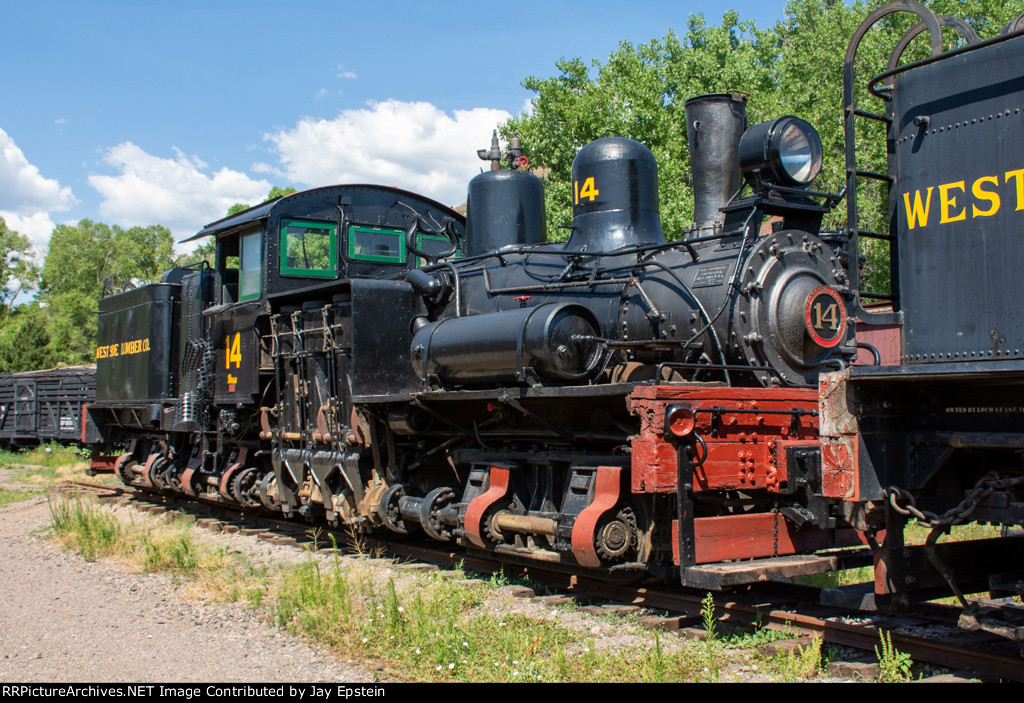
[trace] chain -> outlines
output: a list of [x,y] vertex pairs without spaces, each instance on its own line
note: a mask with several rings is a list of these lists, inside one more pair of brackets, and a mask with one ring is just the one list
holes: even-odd
[[997,490],[1003,490],[1024,483],[1024,476],[1010,479],[1000,479],[998,473],[990,472],[979,480],[975,486],[958,505],[941,515],[917,509],[913,495],[909,492],[896,487],[889,487],[884,493],[893,509],[902,515],[916,518],[921,525],[932,528],[946,527],[964,522],[984,500]]

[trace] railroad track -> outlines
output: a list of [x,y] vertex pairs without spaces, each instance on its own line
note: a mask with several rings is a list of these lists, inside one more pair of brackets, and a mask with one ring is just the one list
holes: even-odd
[[[827,643],[862,650],[872,657],[881,631],[888,631],[897,650],[910,654],[915,661],[967,672],[985,678],[1024,682],[1024,644],[987,633],[968,633],[958,627],[961,608],[928,602],[910,611],[893,614],[869,613],[820,605],[820,589],[791,583],[770,582],[715,595],[716,617],[723,628],[749,628],[757,625],[822,638]],[[360,549],[400,560],[449,567],[461,563],[467,571],[487,573],[502,569],[511,577],[527,574],[532,582],[543,585],[549,593],[537,595],[535,589],[523,589],[521,595],[545,598],[550,604],[564,598],[599,604],[593,609],[606,612],[638,607],[657,614],[639,618],[642,625],[665,632],[687,635],[701,624],[701,607],[707,593],[691,590],[671,590],[596,580],[557,569],[557,565],[517,564],[505,557],[498,561],[486,552],[438,549],[435,542],[428,544],[412,541],[383,541],[368,537],[361,540]],[[151,494],[128,487],[69,482],[60,487],[62,492],[87,491],[105,501],[127,499],[137,508],[154,513],[182,511],[196,518],[198,526],[215,531],[246,531],[276,543],[303,548],[315,542],[309,526],[241,511],[223,503],[182,501],[175,495]],[[344,531],[318,527],[315,534],[319,547],[330,547],[334,543],[344,548],[353,548],[351,535]],[[1024,617],[1024,606],[982,600],[987,609],[1002,611],[1005,618]]]

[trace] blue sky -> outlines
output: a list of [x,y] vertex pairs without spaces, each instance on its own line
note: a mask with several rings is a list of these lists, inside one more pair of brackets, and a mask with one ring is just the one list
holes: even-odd
[[222,215],[233,202],[258,202],[273,184],[307,187],[343,182],[378,182],[420,191],[453,205],[464,200],[465,182],[481,169],[474,150],[488,146],[491,129],[510,115],[519,113],[532,95],[519,84],[526,75],[551,76],[560,57],[606,58],[623,40],[641,44],[672,29],[682,33],[692,12],[717,25],[728,8],[766,28],[783,18],[785,0],[670,1],[606,1],[410,2],[327,0],[133,2],[109,0],[0,0],[4,25],[0,87],[0,214],[11,227],[28,235],[42,253],[53,225],[88,218],[122,226],[165,224],[181,239]]

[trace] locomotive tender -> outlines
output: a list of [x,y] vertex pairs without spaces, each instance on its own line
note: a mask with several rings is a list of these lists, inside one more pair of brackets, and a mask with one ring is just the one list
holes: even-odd
[[[989,76],[990,60],[1020,67],[1019,32],[897,72],[885,120],[898,136],[889,175],[895,221],[907,193],[911,222],[895,230],[894,320],[904,322],[904,366],[852,369],[859,302],[855,187],[850,234],[821,232],[822,218],[842,197],[809,189],[821,165],[821,144],[811,125],[791,115],[749,127],[739,94],[703,95],[685,104],[697,204],[693,228],[667,239],[660,223],[655,160],[646,146],[615,136],[584,145],[573,162],[573,225],[567,242],[547,242],[541,179],[518,168],[524,161],[518,143],[479,152],[492,167],[469,182],[467,217],[420,196],[383,186],[334,186],[296,193],[215,222],[195,236],[217,238],[216,264],[170,270],[163,281],[101,301],[96,402],[89,409],[84,432],[103,451],[124,447],[114,469],[129,484],[368,530],[419,533],[524,563],[673,579],[692,587],[713,588],[838,568],[848,545],[869,544],[893,574],[908,493],[881,490],[891,483],[928,498],[927,509],[958,503],[978,472],[967,457],[978,455],[1004,476],[993,494],[1007,505],[982,509],[983,518],[1020,525],[1020,400],[997,419],[972,416],[989,429],[964,429],[943,396],[952,387],[956,406],[978,405],[966,395],[982,381],[986,406],[1006,407],[1023,374],[1018,304],[1008,299],[1010,265],[995,252],[1013,251],[1012,181],[986,179],[1014,150],[992,145],[992,161],[980,158],[973,130],[923,137],[947,119],[938,109],[964,110],[979,98],[962,86]],[[991,308],[980,320],[965,287],[940,294],[940,283],[924,281],[955,255],[966,283],[991,274]],[[981,130],[1020,136],[1020,81],[1006,77],[989,89],[1003,119]],[[946,140],[959,144],[951,162],[981,170],[964,175],[981,215],[958,224],[971,201],[964,184],[936,185],[950,157]],[[955,243],[959,227],[986,243],[974,249]],[[875,586],[879,596],[906,591],[883,575]],[[881,16],[897,9],[888,5],[864,21],[856,40]],[[979,358],[991,327],[999,340],[981,363]],[[958,70],[956,81],[913,77]],[[931,229],[949,243],[933,254]],[[938,31],[930,11],[903,1],[914,9]]]

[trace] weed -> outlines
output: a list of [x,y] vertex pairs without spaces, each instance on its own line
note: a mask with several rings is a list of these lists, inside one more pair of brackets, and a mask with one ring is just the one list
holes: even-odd
[[796,651],[784,652],[778,660],[777,669],[783,682],[792,683],[816,676],[822,670],[822,638],[814,638],[807,647],[800,648]]
[[63,499],[56,503],[50,502],[51,523],[55,533],[61,541],[79,551],[86,560],[92,561],[99,557],[113,553],[122,537],[121,525],[115,518],[92,503],[84,503],[77,495],[72,499]]
[[492,574],[490,581],[490,584],[494,587],[501,587],[510,585],[511,582],[505,573],[504,568],[500,566],[498,572]]
[[755,624],[754,632],[735,632],[730,634],[726,640],[725,647],[732,649],[752,649],[764,644],[794,638],[798,636],[794,631],[787,629],[773,629],[765,628]]
[[896,683],[909,681],[911,677],[912,658],[909,654],[898,651],[892,643],[890,631],[881,630],[879,634],[880,638],[880,647],[875,646],[875,652],[879,662],[878,673],[878,681],[884,683]]
[[358,556],[363,557],[368,556],[366,536],[357,525],[352,522],[346,522],[345,527],[350,549]]
[[311,527],[304,532],[311,542],[311,544],[306,546],[307,550],[314,554],[314,555],[318,553],[323,533],[323,530],[319,527]]
[[712,682],[719,681],[720,671],[717,654],[720,647],[717,632],[717,624],[713,594],[708,592],[701,604],[701,617],[706,636],[704,642],[705,667]]

